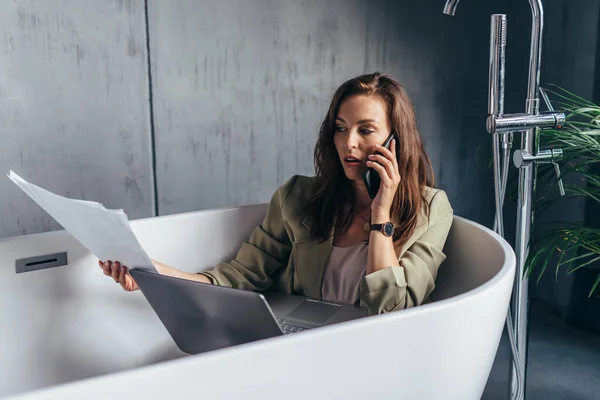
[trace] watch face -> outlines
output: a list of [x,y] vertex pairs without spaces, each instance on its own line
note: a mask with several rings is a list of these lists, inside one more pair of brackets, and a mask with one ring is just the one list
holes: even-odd
[[383,229],[383,233],[387,236],[389,237],[393,235],[394,231],[394,228],[392,223],[390,222],[388,222],[384,224]]

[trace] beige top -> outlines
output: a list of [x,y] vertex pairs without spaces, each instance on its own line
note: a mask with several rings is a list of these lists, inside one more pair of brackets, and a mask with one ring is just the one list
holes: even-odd
[[359,285],[361,278],[365,277],[367,263],[368,247],[368,243],[360,243],[355,245],[346,247],[340,247],[332,246],[330,257],[326,267],[322,287],[322,298],[326,300],[350,304],[356,304],[359,300]]
[[[335,230],[330,231],[329,237],[324,240],[315,237],[313,224],[305,212],[306,206],[310,200],[315,181],[315,177],[293,176],[274,193],[266,210],[266,214],[260,225],[255,228],[249,238],[243,242],[234,259],[222,262],[202,273],[210,277],[218,285],[262,292],[269,290],[321,299],[325,270],[331,253]],[[359,280],[360,305],[368,308],[372,315],[418,306],[426,302],[434,288],[438,269],[446,257],[442,251],[453,220],[453,210],[444,191],[425,187],[422,193],[429,206],[429,216],[425,212],[426,208],[419,214],[414,232],[400,248],[396,248],[399,263],[368,274]]]

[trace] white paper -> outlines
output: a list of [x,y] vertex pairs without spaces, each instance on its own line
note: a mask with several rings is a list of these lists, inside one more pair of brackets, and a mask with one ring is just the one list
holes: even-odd
[[140,245],[131,228],[127,217],[123,210],[108,210],[101,203],[66,198],[55,194],[26,181],[11,170],[8,177],[28,195],[78,241],[100,260],[107,260],[118,261],[130,268],[137,268],[156,272],[151,260]]

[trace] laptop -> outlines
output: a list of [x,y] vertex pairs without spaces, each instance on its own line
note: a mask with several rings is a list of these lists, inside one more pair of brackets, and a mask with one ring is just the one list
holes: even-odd
[[138,269],[131,269],[130,273],[138,285],[141,291],[180,350],[189,354],[195,354],[279,336],[368,316],[367,308],[346,304],[310,299],[305,297],[278,293],[262,293],[214,285],[172,277]]

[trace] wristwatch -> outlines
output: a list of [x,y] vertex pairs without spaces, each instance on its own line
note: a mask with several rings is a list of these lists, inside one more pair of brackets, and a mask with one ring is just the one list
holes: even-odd
[[381,232],[387,237],[391,237],[394,233],[394,227],[392,223],[393,222],[388,222],[381,224],[371,224],[370,229],[372,231],[377,231]]

